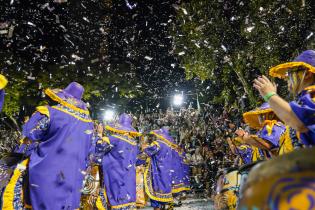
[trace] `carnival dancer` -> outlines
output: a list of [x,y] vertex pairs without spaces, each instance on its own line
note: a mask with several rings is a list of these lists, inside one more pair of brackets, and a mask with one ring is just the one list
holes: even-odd
[[[240,136],[244,142],[254,146],[258,147],[261,155],[267,158],[271,155],[277,156],[279,151],[280,143],[280,138],[287,138],[284,134],[285,134],[286,128],[284,124],[278,120],[270,107],[267,103],[263,103],[260,107],[248,112],[244,113],[243,116],[245,123],[254,129],[258,130],[257,135],[250,135],[246,132],[243,132]],[[289,138],[286,141],[291,141]],[[241,133],[239,130],[237,133]]]
[[305,50],[291,62],[278,65],[270,69],[269,75],[283,79],[287,79],[288,84],[288,88],[295,98],[295,101],[288,102],[281,98],[277,93],[276,84],[271,82],[265,75],[254,80],[254,87],[258,90],[260,94],[270,105],[274,112],[283,122],[299,132],[302,143],[307,146],[315,144],[315,120],[314,116],[315,110],[315,104],[314,100],[315,96],[315,76],[314,78],[315,70],[315,50]]
[[238,165],[249,164],[261,159],[263,159],[263,153],[262,155],[259,151],[259,148],[248,144],[241,139],[240,137],[233,138],[235,139],[228,138],[227,141],[231,150],[234,155],[238,156],[237,162],[234,164]]
[[164,127],[159,130],[155,130],[150,132],[151,136],[149,137],[153,138],[151,145],[144,149],[144,151],[148,156],[147,165],[144,176],[145,188],[146,192],[148,196],[151,200],[151,206],[156,210],[160,209],[167,204],[173,202],[172,189],[172,173],[171,173],[173,169],[172,165],[173,161],[172,157],[173,152],[172,151],[176,146],[173,139],[169,134],[168,128]]
[[[41,210],[78,209],[80,204],[80,197],[83,179],[86,168],[87,161],[93,133],[93,124],[85,103],[81,100],[84,92],[84,88],[76,82],[72,82],[64,89],[46,89],[44,93],[58,104],[54,106],[43,106],[37,107],[35,112],[30,119],[23,127],[23,135],[30,140],[40,142],[36,148],[31,154],[28,166],[29,178],[29,188],[31,208],[35,210]],[[14,191],[16,181],[15,176],[19,177],[19,173],[14,173],[12,178],[4,191],[2,209],[17,209],[14,202],[16,199]]]
[[110,124],[105,126],[105,129],[110,132],[108,139],[103,142],[103,145],[110,144],[112,148],[109,152],[104,152],[102,159],[103,182],[104,192],[102,192],[106,199],[111,209],[122,210],[136,209],[136,163],[138,151],[137,143],[134,137],[142,135],[132,127],[132,119],[130,115],[124,113],[120,115],[118,122]]
[[4,101],[4,96],[5,94],[4,89],[6,86],[8,82],[6,78],[5,76],[4,78],[4,76],[0,74],[0,112],[1,112],[3,107]]

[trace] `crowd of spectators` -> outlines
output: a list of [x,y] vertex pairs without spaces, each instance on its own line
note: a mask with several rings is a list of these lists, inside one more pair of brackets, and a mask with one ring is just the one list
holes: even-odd
[[183,148],[191,168],[191,182],[193,191],[201,195],[210,196],[214,192],[216,176],[218,172],[224,168],[231,167],[234,163],[235,157],[230,150],[226,139],[233,136],[236,129],[243,126],[241,119],[237,110],[217,110],[213,106],[204,104],[201,108],[197,109],[189,108],[182,108],[178,110],[167,109],[169,110],[150,113],[140,114],[135,121],[135,126],[139,131],[144,132],[159,128],[163,126],[169,126],[171,133],[177,144]]
[[[134,125],[139,131],[144,133],[152,130],[161,128],[163,126],[169,126],[171,134],[179,146],[184,149],[187,159],[191,168],[191,177],[192,191],[202,195],[209,196],[214,192],[216,176],[218,172],[224,168],[231,167],[234,163],[235,157],[230,150],[226,139],[233,136],[237,127],[243,127],[241,120],[242,119],[237,110],[219,110],[209,105],[204,104],[201,108],[197,109],[191,108],[183,108],[176,110],[170,110],[146,113],[135,115]],[[0,153],[4,154],[11,151],[18,144],[21,134],[14,124],[1,126],[0,133],[2,137],[0,143]]]

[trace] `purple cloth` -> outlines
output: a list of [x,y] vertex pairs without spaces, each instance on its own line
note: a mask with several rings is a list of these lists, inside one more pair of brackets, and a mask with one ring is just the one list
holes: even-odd
[[[36,112],[23,127],[23,135],[29,139],[35,141],[39,139],[40,143],[32,153],[30,157],[29,170],[29,184],[31,204],[34,210],[41,210],[74,209],[79,208],[80,202],[80,198],[84,175],[86,168],[88,156],[93,134],[93,124],[88,115],[83,116],[82,114],[62,106],[48,107],[49,113],[49,117]],[[68,114],[70,111],[72,115]]]
[[181,161],[182,163],[182,159],[178,152],[174,150],[172,150],[172,161],[173,159],[172,166],[171,174],[172,176],[172,183],[173,187],[177,187],[175,186],[180,185],[184,182],[182,181],[183,175],[183,171]]
[[102,162],[102,168],[104,179],[103,185],[105,186],[107,197],[110,205],[116,209],[121,209],[116,206],[125,204],[129,205],[124,209],[134,208],[136,200],[136,167],[135,167],[138,151],[137,144],[135,140],[126,136],[116,134],[109,137],[112,148],[109,152],[104,155]]
[[315,143],[315,116],[314,118],[315,110],[315,103],[313,100],[315,91],[313,90],[311,91],[302,91],[302,93],[298,95],[298,100],[296,101],[291,101],[290,104],[292,110],[299,119],[309,130],[308,132],[300,134],[300,138],[303,144],[307,146],[314,145]]
[[18,145],[14,151],[16,153],[24,154],[25,157],[29,157],[36,148],[36,146],[39,144],[36,142],[34,142],[28,145],[28,144],[21,143],[23,144]]
[[270,134],[270,136],[267,129],[267,125],[264,126],[257,134],[258,137],[262,139],[267,141],[272,144],[272,148],[276,148],[279,147],[280,137],[285,133],[286,129],[286,128],[282,123],[278,123],[273,125],[272,130]]
[[313,145],[315,144],[315,116],[314,118],[315,110],[315,102],[313,101],[314,97],[315,90],[310,90],[312,91],[303,91],[298,95],[298,99],[299,100],[290,102],[290,107],[291,105],[292,110],[299,119],[309,130],[308,132],[300,134],[300,138],[303,144],[308,146]]
[[183,189],[185,188],[189,188],[190,186],[190,180],[189,175],[190,177],[189,170],[189,166],[187,166],[184,162],[184,158],[183,154],[178,153],[176,150],[172,150],[173,154],[173,160],[171,174],[172,172],[172,187],[175,192],[180,192],[188,189]]
[[162,202],[161,202],[151,199],[150,201],[151,203],[151,207],[156,208],[164,208],[162,207],[168,203]]
[[168,202],[172,201],[172,173],[173,153],[171,147],[162,140],[158,139],[153,145],[145,149],[144,152],[149,156],[150,160],[150,165],[147,166],[147,176],[145,181],[148,188],[147,190],[151,193],[147,195],[151,198],[150,199]]
[[166,127],[165,127],[160,128],[162,129],[156,130],[151,131],[151,132],[156,134],[162,137],[168,141],[172,143],[176,143],[175,142],[173,138],[169,133],[169,129]]
[[2,110],[4,102],[4,99],[5,93],[3,89],[1,90],[0,91],[0,113]]
[[248,164],[254,162],[252,161],[253,155],[253,151],[251,147],[251,146],[244,144],[238,147],[237,148],[238,152],[241,157],[243,164]]
[[87,104],[82,101],[82,97],[84,92],[84,89],[82,85],[76,82],[71,82],[64,90],[56,89],[50,90],[61,99],[66,102],[79,108],[85,110],[87,110]]
[[315,51],[313,50],[307,50],[303,52],[292,61],[296,62],[303,62],[315,67]]
[[129,131],[136,132],[136,128],[135,130],[132,126],[132,120],[131,116],[125,113],[124,113],[120,115],[118,122],[112,123],[109,124],[109,126],[115,129],[122,131]]

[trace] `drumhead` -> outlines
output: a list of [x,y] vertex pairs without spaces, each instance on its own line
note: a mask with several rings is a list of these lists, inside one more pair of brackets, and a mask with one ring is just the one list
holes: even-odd
[[238,171],[238,167],[233,167],[225,169],[225,173],[227,174],[234,171]]
[[315,148],[308,148],[296,150],[290,153],[276,157],[267,161],[259,162],[261,163],[251,171],[248,178],[247,182],[250,186],[250,183],[256,182],[265,178],[298,171],[315,170]]
[[244,173],[242,172],[248,171],[254,167],[256,165],[262,162],[264,162],[264,160],[258,160],[252,163],[246,164],[245,164],[239,167],[239,173]]
[[249,209],[255,208],[262,209],[287,209],[308,209],[312,204],[315,197],[314,189],[315,183],[315,148],[308,148],[294,151],[290,153],[260,163],[250,170],[247,180],[240,192],[241,195],[239,205],[240,209],[244,208]]

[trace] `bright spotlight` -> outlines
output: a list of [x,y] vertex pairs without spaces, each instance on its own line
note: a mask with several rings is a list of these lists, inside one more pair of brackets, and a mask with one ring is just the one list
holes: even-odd
[[183,95],[181,94],[176,94],[175,96],[174,94],[173,103],[175,106],[179,106],[182,105],[183,101]]
[[114,116],[115,114],[113,110],[106,110],[104,116],[104,120],[106,121],[110,121],[114,119]]

